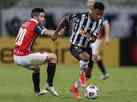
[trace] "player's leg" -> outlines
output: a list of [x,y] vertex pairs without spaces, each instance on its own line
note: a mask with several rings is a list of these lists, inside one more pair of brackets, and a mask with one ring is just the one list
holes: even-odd
[[56,67],[57,58],[55,54],[47,53],[48,52],[41,53],[37,52],[39,53],[33,53],[26,56],[20,56],[22,57],[18,56],[14,56],[16,57],[16,63],[23,66],[35,66],[43,64],[46,62],[48,62],[47,75],[47,81],[46,81],[50,89],[53,89],[51,90],[55,92],[53,93],[58,93],[56,92],[55,91],[55,90],[53,86],[53,81],[55,73]]
[[22,67],[33,71],[32,74],[32,80],[34,88],[35,95],[38,96],[40,95],[40,67],[37,65],[33,66],[31,65],[29,60],[27,59],[29,59],[27,55],[27,57],[25,56],[18,56],[14,55],[13,58],[14,62],[19,65],[22,66]]
[[47,72],[47,82],[48,86],[53,86],[53,81],[55,74],[56,69],[57,57],[55,54],[51,53],[49,53],[48,56],[47,63],[48,61]]
[[[92,50],[89,46],[89,48],[85,48],[87,49],[85,50],[88,54],[90,56],[89,60],[87,64],[86,63],[84,60],[80,60],[80,67],[86,69],[84,70],[85,72],[85,78],[86,76],[85,86],[87,84],[87,80],[90,78],[92,73],[93,67],[92,54]],[[84,65],[88,66],[86,67],[82,66]]]
[[37,96],[41,95],[40,92],[40,67],[38,66],[34,66],[33,69],[32,78],[34,89],[35,95]]
[[102,79],[104,79],[108,78],[108,74],[104,63],[103,64],[103,60],[102,60],[100,55],[98,51],[102,42],[101,40],[96,40],[96,42],[91,45],[92,49],[93,60],[97,63],[98,67],[102,73]]
[[72,55],[77,59],[79,60],[80,66],[80,77],[77,83],[77,87],[81,87],[79,86],[84,87],[86,86],[86,78],[87,80],[86,76],[86,72],[89,65],[90,60],[90,56],[88,52],[87,53],[87,49],[78,48],[76,47],[75,49],[75,46],[71,46],[71,50],[70,50]]
[[[85,51],[79,54],[81,55],[79,56],[80,58],[80,62],[79,60],[80,66],[80,78],[79,76],[80,85],[81,87],[85,87],[87,83],[86,84],[87,80],[87,76],[86,78],[87,74],[87,69],[89,68],[90,56],[87,52],[88,51]],[[84,55],[84,56],[83,57],[83,55]],[[86,55],[86,56],[85,57],[85,55]]]
[[90,58],[89,57],[89,62],[86,69],[85,70],[86,79],[88,80],[91,76],[92,71],[93,67],[92,54],[92,48],[88,47],[87,46],[86,51],[88,54]]
[[76,81],[75,82],[73,87],[76,86],[74,87],[78,89],[80,87],[86,87],[87,81],[86,73],[89,63],[90,56],[89,55],[85,50],[83,53],[82,51],[79,55],[80,63],[80,75],[78,80]]
[[84,86],[85,80],[86,82],[85,72],[85,68],[86,68],[89,61],[90,56],[89,56],[87,52],[86,53],[83,49],[73,46],[71,46],[70,51],[73,57],[74,57],[78,60],[83,60],[83,61],[80,66],[81,66],[80,76],[78,80],[76,81],[75,82],[71,87],[70,90],[75,98],[78,99],[80,99],[80,94],[78,90],[78,89],[80,86]]
[[88,66],[89,67],[85,70],[86,76],[86,78],[87,80],[91,78],[92,74],[93,66],[93,62],[94,61],[90,60]]
[[51,92],[53,95],[58,96],[59,96],[58,92],[57,92],[53,86],[54,86],[53,83],[56,70],[57,56],[56,55],[52,53],[48,53],[48,57],[47,62],[48,60],[47,71],[47,79],[46,84],[47,82],[46,90]]
[[44,64],[46,61],[48,63],[47,68],[47,76],[46,85],[47,83],[45,90],[44,90],[40,93],[47,93],[47,91],[50,91],[53,95],[58,96],[59,96],[59,95],[53,86],[53,82],[56,70],[57,56],[53,53],[49,53],[45,52],[43,53],[34,53],[30,55],[33,59],[31,62],[33,64]]
[[104,63],[102,59],[101,59],[97,56],[96,62],[98,66],[98,67],[102,73],[101,78],[103,80],[107,79],[109,76],[108,72],[107,71]]

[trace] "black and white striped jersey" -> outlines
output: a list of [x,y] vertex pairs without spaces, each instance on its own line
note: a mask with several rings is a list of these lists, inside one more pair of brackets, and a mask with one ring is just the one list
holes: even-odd
[[97,36],[97,34],[102,26],[103,22],[103,18],[102,18],[98,21],[93,20],[89,17],[88,12],[85,13],[73,14],[68,17],[68,18],[71,23],[70,26],[71,24],[71,34],[72,32],[70,39],[71,44],[81,47],[85,48],[89,45],[90,41],[90,37],[93,35]]

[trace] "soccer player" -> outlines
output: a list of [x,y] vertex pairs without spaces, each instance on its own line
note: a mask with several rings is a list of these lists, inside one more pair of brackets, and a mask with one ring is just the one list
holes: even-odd
[[[102,72],[101,79],[104,80],[108,78],[109,76],[109,75],[104,64],[99,52],[99,50],[103,42],[105,42],[106,45],[107,43],[108,45],[109,41],[110,28],[108,20],[104,17],[103,26],[101,29],[98,39],[93,43],[90,44],[90,46],[92,49],[92,54],[94,62],[96,62],[98,66],[98,67],[101,71]],[[88,5],[89,12],[92,12],[90,8],[92,8],[94,4],[96,1],[97,0],[88,0],[87,6]],[[88,69],[92,71],[92,67],[91,69]],[[90,72],[89,74],[91,74]]]
[[73,95],[76,99],[80,99],[80,94],[78,88],[81,87],[85,87],[86,85],[86,81],[89,77],[90,76],[86,75],[88,67],[93,67],[91,66],[92,58],[92,50],[89,46],[89,44],[95,42],[98,36],[98,31],[99,33],[101,26],[102,28],[103,21],[102,17],[104,13],[104,4],[99,2],[96,2],[92,8],[91,7],[92,12],[89,12],[74,14],[66,16],[62,19],[58,25],[54,36],[54,37],[51,39],[56,40],[59,32],[60,31],[69,25],[71,25],[72,28],[71,29],[72,33],[70,38],[71,48],[70,46],[70,51],[72,55],[73,56],[78,60],[80,61],[80,76],[78,80],[71,86],[70,90]]
[[[40,53],[40,52],[33,53],[32,50],[33,44],[38,36],[41,35],[46,35],[51,36],[54,32],[54,31],[46,29],[43,25],[44,23],[46,14],[43,8],[33,8],[31,14],[31,18],[24,22],[21,26],[18,32],[16,39],[16,44],[13,53],[13,58],[15,63],[24,67],[25,68],[32,70],[33,70],[32,77],[32,79],[34,87],[35,94],[36,96],[40,96],[40,95],[48,92],[49,91],[54,95],[58,96],[59,95],[53,86],[53,81],[55,73],[57,60],[57,56],[53,53],[45,52]],[[47,85],[45,89],[41,94],[40,89],[40,69],[39,65],[44,64],[47,62],[48,63],[47,70],[47,82],[46,80]]]

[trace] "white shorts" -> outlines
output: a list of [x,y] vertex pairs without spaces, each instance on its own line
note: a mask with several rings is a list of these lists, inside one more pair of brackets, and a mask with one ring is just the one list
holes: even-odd
[[19,65],[26,66],[31,66],[40,65],[44,63],[45,63],[45,62],[48,58],[48,53],[44,52],[45,53],[41,53],[37,52],[39,53],[33,53],[28,55],[22,56],[13,55],[14,64],[15,63]]
[[94,55],[98,55],[99,54],[99,50],[98,52],[100,45],[101,47],[102,40],[98,39],[95,41],[95,42],[90,44],[90,46],[92,49],[92,54]]

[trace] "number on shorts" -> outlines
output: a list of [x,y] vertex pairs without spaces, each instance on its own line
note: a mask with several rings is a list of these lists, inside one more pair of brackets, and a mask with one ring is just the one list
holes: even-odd
[[25,35],[27,31],[26,29],[20,28],[20,29],[16,38],[16,45],[20,46],[21,45]]

